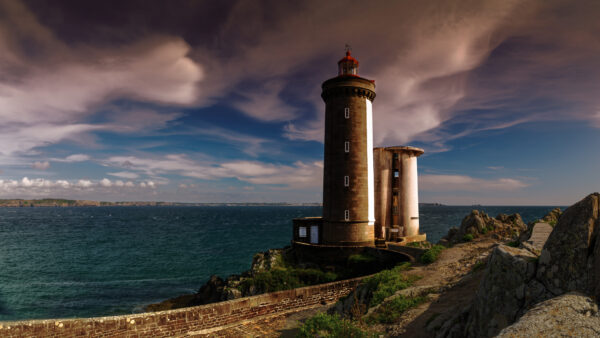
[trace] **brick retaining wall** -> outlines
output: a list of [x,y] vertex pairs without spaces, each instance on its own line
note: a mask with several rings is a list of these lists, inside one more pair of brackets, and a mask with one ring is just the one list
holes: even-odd
[[206,305],[166,311],[116,316],[75,319],[56,319],[9,322],[0,322],[0,337],[79,337],[83,336],[104,337],[129,337],[170,336],[205,330],[265,315],[300,309],[323,303],[330,303],[348,294],[353,290],[363,277],[341,281],[265,294]]

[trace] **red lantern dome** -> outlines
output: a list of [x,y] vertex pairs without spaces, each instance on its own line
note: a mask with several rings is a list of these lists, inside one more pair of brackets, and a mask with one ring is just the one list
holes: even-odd
[[352,57],[349,48],[346,52],[346,56],[339,61],[338,62],[338,76],[358,76],[358,69],[359,63],[356,59]]

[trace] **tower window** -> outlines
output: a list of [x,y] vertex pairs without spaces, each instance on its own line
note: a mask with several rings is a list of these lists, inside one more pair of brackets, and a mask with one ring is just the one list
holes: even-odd
[[344,108],[344,110],[345,118],[348,119],[350,118],[350,111],[348,107]]
[[348,153],[349,153],[350,149],[350,142],[348,141],[346,141],[344,147],[345,152]]
[[347,187],[349,186],[349,176],[344,176],[344,186]]
[[350,219],[349,210],[345,210],[344,213],[344,215],[345,221],[349,221]]

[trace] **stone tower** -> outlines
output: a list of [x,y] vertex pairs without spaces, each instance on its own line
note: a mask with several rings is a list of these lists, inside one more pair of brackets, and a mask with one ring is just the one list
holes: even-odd
[[358,76],[358,61],[347,51],[346,56],[338,62],[338,75],[322,83],[322,97],[325,102],[325,129],[324,162],[322,244],[339,245],[373,245],[374,239],[375,205],[373,159],[372,103],[376,95],[374,81]]

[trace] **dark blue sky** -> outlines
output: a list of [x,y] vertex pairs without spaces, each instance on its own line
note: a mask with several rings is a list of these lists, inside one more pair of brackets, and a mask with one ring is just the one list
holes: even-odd
[[411,145],[426,149],[419,161],[420,201],[451,204],[568,205],[599,188],[600,158],[596,155],[600,140],[600,21],[596,19],[600,3],[592,1],[553,1],[537,2],[503,1],[426,1],[420,2],[302,1],[291,3],[279,1],[79,1],[18,0],[0,3],[0,198],[58,197],[101,200],[158,200],[192,202],[317,202],[321,201],[324,107],[320,95],[321,82],[336,75],[336,64],[348,42],[360,64],[359,74],[376,81],[377,98],[374,103],[374,137],[376,146]]

